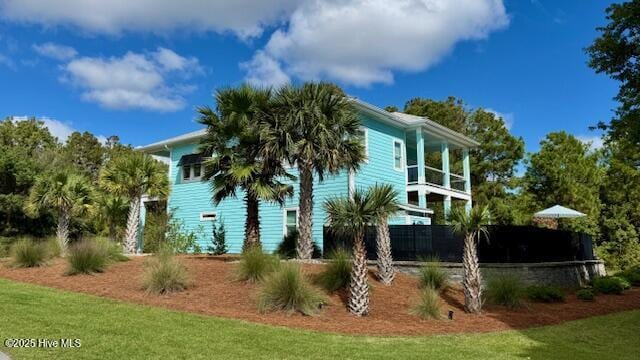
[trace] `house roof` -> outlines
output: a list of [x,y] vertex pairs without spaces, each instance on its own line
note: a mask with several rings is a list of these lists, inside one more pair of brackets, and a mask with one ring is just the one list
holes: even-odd
[[[454,131],[433,121],[426,117],[412,115],[400,112],[389,112],[376,106],[353,97],[349,98],[356,108],[375,117],[380,120],[393,126],[404,128],[415,128],[422,127],[424,130],[437,136],[445,138],[455,144],[465,147],[475,147],[480,145],[478,142],[460,133]],[[136,150],[147,152],[151,152],[166,151],[167,146],[176,144],[187,143],[202,138],[206,133],[206,128],[195,131],[136,148]]]

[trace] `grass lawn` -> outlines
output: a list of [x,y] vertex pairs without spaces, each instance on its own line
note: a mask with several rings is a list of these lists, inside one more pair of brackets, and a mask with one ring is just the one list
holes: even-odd
[[[442,359],[507,359],[520,358],[543,359],[636,359],[640,350],[640,310],[592,318],[549,327],[487,334],[449,335],[422,337],[369,337],[347,336],[286,329],[215,318],[119,302],[102,298],[8,281],[0,278],[0,351],[10,354],[15,359],[71,358],[94,359],[200,358],[242,358],[263,359],[294,358],[409,359],[415,358]],[[8,349],[2,344],[6,338],[80,338],[83,346],[75,349]]]

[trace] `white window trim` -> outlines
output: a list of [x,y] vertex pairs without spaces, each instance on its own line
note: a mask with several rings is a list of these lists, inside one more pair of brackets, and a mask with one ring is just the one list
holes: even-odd
[[[203,168],[201,162],[200,164],[194,164],[188,165],[190,170],[190,177],[187,179],[184,178],[184,166],[185,165],[181,166],[180,176],[181,174],[181,183],[185,183],[198,182],[202,180],[202,178]],[[194,165],[200,165],[200,176],[196,177],[194,175]]]
[[363,133],[364,140],[365,158],[364,163],[369,163],[369,153],[368,132],[368,128],[364,127],[365,126],[360,126],[359,131],[360,129]]
[[[200,221],[216,221],[217,217],[217,213],[215,212],[201,212],[200,215]],[[208,217],[208,215],[213,215],[213,217]]]
[[[394,170],[399,171],[404,171],[406,159],[405,158],[405,152],[404,141],[400,139],[395,138],[392,142],[392,156],[393,166]],[[395,146],[396,144],[400,144],[400,167],[396,167],[395,160]]]
[[296,213],[296,229],[300,228],[299,227],[299,208],[297,207],[289,207],[283,209],[283,220],[282,233],[283,237],[287,235],[287,212],[290,211],[295,211]]

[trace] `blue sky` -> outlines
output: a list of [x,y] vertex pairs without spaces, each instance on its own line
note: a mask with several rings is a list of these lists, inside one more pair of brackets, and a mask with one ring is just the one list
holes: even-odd
[[123,142],[141,145],[200,128],[196,122],[196,106],[213,104],[211,95],[218,87],[248,82],[277,85],[289,81],[323,79],[339,82],[348,93],[379,106],[401,105],[414,96],[443,99],[450,95],[461,98],[472,107],[486,107],[503,115],[516,135],[524,137],[528,151],[534,151],[547,132],[564,130],[584,138],[599,136],[587,127],[611,118],[617,85],[603,75],[597,75],[587,66],[583,49],[597,36],[595,27],[603,24],[608,1],[495,0],[398,0],[390,3],[382,0],[273,0],[267,7],[262,0],[211,1],[204,5],[195,0],[178,2],[155,0],[95,2],[84,0],[0,0],[0,116],[24,115],[49,117],[51,130],[62,137],[72,129],[103,136],[118,135]]

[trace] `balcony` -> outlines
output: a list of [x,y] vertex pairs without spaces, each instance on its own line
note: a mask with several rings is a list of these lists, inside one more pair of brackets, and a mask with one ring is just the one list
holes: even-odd
[[[449,187],[445,183],[445,174],[442,170],[432,167],[426,166],[424,167],[425,175],[425,184],[432,185],[461,192],[465,192],[465,188],[466,182],[463,176],[456,174],[449,174]],[[407,181],[408,185],[420,184],[418,177],[418,165],[407,166]]]

